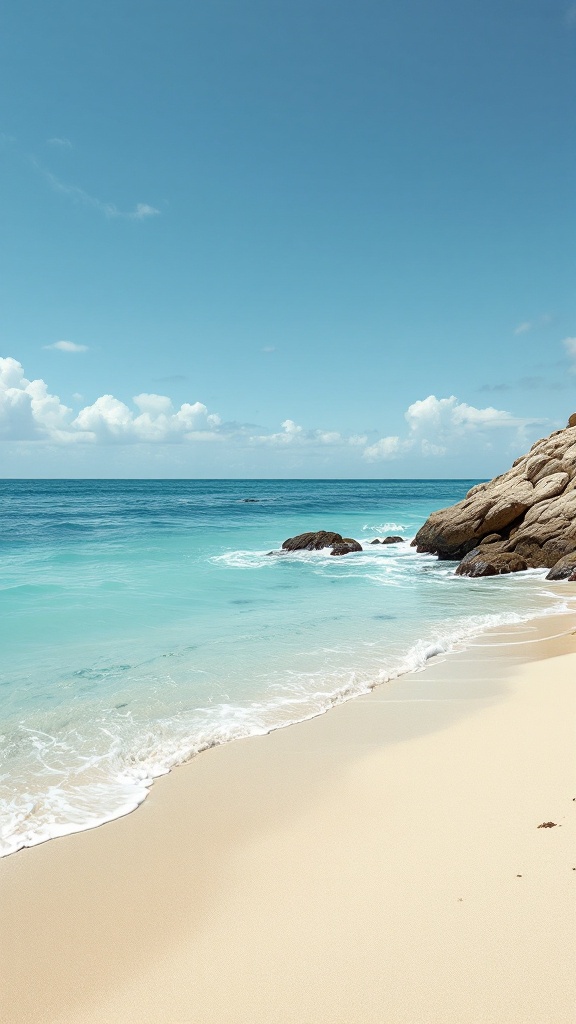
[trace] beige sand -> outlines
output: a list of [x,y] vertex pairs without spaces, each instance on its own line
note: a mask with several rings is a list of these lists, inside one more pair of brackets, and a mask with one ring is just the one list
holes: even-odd
[[[135,814],[94,831],[51,842],[0,861],[2,1018],[8,1024],[255,1024],[572,1024],[575,1018],[576,888],[576,775],[574,770],[576,635],[542,643],[540,635],[574,628],[574,618],[562,617],[480,644],[308,722],[263,737],[218,747],[156,783],[148,800]],[[538,829],[539,823],[552,820],[557,827]]]

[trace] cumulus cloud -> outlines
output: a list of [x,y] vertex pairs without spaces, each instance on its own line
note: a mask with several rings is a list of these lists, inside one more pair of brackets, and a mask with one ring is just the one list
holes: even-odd
[[305,435],[303,427],[298,425],[292,419],[287,419],[281,423],[282,431],[277,433],[253,436],[250,438],[251,442],[279,446],[292,444],[296,442],[301,442],[305,440]]
[[522,425],[525,421],[516,419],[508,412],[489,407],[481,409],[459,402],[455,396],[438,399],[433,395],[429,395],[426,399],[413,403],[404,414],[412,433],[419,434],[426,432],[440,433],[445,432],[449,433],[455,430],[471,430],[481,427],[506,427]]
[[365,438],[360,439],[356,437],[346,437],[337,431],[328,431],[319,429],[311,430],[306,430],[291,419],[287,419],[281,423],[281,432],[251,436],[249,441],[253,444],[261,444],[279,447],[294,446],[331,446],[364,443]]
[[362,456],[368,461],[376,461],[388,459],[396,457],[411,446],[411,441],[401,441],[400,436],[385,436],[365,449]]
[[88,346],[65,340],[60,340],[50,345],[42,346],[48,350],[56,350],[71,353],[78,353],[88,351]]
[[44,380],[30,380],[25,377],[22,365],[15,358],[0,358],[0,437],[5,440],[32,440],[47,438],[64,441],[72,411],[63,404],[57,396],[50,394]]
[[64,405],[57,396],[50,394],[44,380],[28,380],[21,365],[16,359],[0,357],[0,438],[14,440],[42,440],[57,443],[73,443],[79,441],[90,443],[167,443],[194,440],[214,440],[220,437],[221,419],[200,402],[183,404],[175,410],[168,396],[143,393],[134,397],[133,409],[110,394],[101,396],[92,404],[85,406],[73,419],[73,410]]
[[133,402],[138,412],[136,413],[125,404],[111,395],[102,395],[93,404],[82,409],[72,424],[72,428],[85,432],[94,442],[141,443],[165,443],[196,439],[201,435],[208,433],[213,437],[215,429],[220,426],[221,421],[218,415],[208,413],[206,406],[199,402],[193,404],[185,403],[175,410],[169,397],[153,394],[141,394],[134,397]]
[[[331,453],[355,453],[371,464],[406,456],[413,458],[435,458],[490,449],[500,453],[507,446],[518,447],[527,440],[523,435],[526,427],[543,421],[522,419],[492,406],[479,408],[460,401],[454,396],[437,398],[434,394],[411,404],[405,412],[406,431],[368,440],[366,435],[348,435],[336,430],[308,429],[289,417],[283,421],[279,431],[266,432],[251,425],[226,422],[199,401],[175,405],[167,395],[145,392],[136,395],[128,403],[111,394],[103,394],[74,412],[40,379],[27,379],[21,364],[14,358],[0,358],[0,439],[14,441],[42,442],[60,446],[78,443],[93,445],[155,445],[223,442],[241,448],[267,447],[282,452],[325,457]],[[576,338],[565,339],[566,350],[576,356]],[[82,401],[81,395],[74,394],[75,404]]]
[[428,457],[437,457],[456,450],[472,438],[486,441],[494,430],[515,438],[531,423],[538,422],[515,417],[509,412],[492,407],[478,408],[459,401],[455,396],[438,399],[434,394],[411,404],[404,415],[408,425],[408,435],[403,439],[398,436],[387,436],[366,448],[362,455],[368,462],[395,458],[410,451]]

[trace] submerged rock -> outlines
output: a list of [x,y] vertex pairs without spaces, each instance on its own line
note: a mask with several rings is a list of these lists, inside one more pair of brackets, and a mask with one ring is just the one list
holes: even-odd
[[419,552],[431,552],[441,559],[459,561],[458,575],[481,576],[521,571],[527,568],[549,568],[548,579],[568,578],[576,569],[576,413],[570,417],[568,426],[535,443],[527,454],[517,459],[507,473],[472,488],[464,500],[451,507],[432,513],[413,541]]
[[355,551],[362,551],[361,544],[352,538],[344,538],[338,533],[326,531],[317,531],[304,533],[283,541],[282,550],[286,551],[309,550],[321,550],[328,547],[332,548],[331,554],[342,555]]
[[388,536],[382,539],[381,543],[386,545],[400,543],[404,541],[404,538],[399,536]]

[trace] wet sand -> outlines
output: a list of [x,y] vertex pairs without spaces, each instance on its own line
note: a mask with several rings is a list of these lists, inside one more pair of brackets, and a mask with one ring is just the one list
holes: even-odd
[[567,1024],[575,1019],[576,887],[576,615],[565,615],[491,633],[466,650],[431,662],[424,672],[408,675],[312,720],[271,734],[214,748],[156,783],[147,802],[134,814],[91,831],[56,840],[0,861],[0,1019],[13,1024],[443,1024]]

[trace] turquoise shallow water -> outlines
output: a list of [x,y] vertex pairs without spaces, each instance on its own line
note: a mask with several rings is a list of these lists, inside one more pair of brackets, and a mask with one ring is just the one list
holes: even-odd
[[[3,637],[0,688],[0,853],[6,853],[125,814],[143,800],[153,779],[209,745],[279,727],[315,714],[425,662],[431,656],[495,624],[523,620],[559,607],[539,572],[479,581],[455,578],[453,565],[416,552],[408,543],[431,510],[459,501],[475,481],[0,481],[0,619]],[[268,556],[288,536],[314,529],[332,529],[362,541],[364,552],[340,558],[321,552]],[[402,535],[407,542],[390,547],[370,546],[370,540],[391,533]]]

